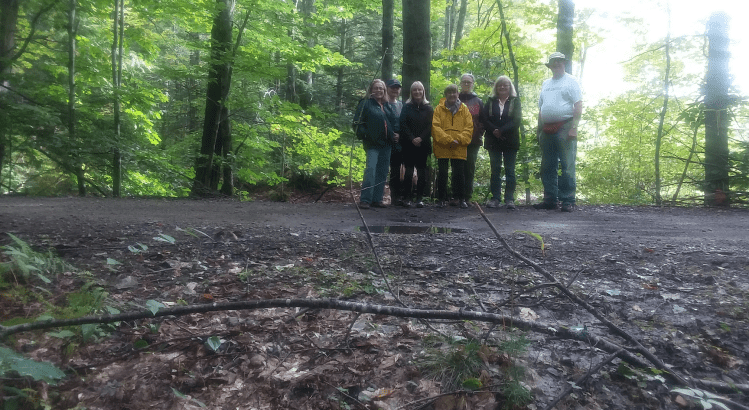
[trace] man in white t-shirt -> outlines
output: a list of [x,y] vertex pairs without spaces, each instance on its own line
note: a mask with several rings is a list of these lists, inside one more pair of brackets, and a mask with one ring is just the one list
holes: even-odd
[[[565,72],[566,55],[555,51],[549,57],[546,65],[552,72],[552,78],[545,80],[542,86],[539,101],[538,138],[542,154],[542,160],[540,170],[544,191],[543,202],[533,205],[535,209],[557,209],[558,202],[562,203],[562,212],[572,212],[575,205],[576,182],[575,177],[575,165],[577,149],[577,130],[582,112],[582,99],[580,86],[576,78]],[[561,164],[561,176],[557,171]]]

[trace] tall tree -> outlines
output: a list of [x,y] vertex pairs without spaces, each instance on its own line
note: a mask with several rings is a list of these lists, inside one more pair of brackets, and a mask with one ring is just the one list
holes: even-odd
[[79,196],[86,196],[86,187],[84,179],[85,174],[81,161],[79,144],[77,143],[76,120],[76,56],[77,52],[76,47],[77,42],[76,39],[78,26],[77,7],[77,0],[70,0],[68,14],[68,120],[68,134],[73,150],[72,156],[73,160],[71,165],[74,173],[76,176]]
[[393,78],[394,44],[394,0],[382,0],[383,11],[382,24],[382,49],[383,53],[382,70],[382,79],[387,80]]
[[429,99],[431,67],[431,49],[430,12],[431,7],[430,0],[403,0],[402,6],[403,10],[403,60],[402,71],[404,95],[409,95],[412,82],[421,81]]
[[575,7],[573,0],[559,0],[558,7],[557,34],[557,51],[563,53],[567,58],[565,71],[571,74],[571,62],[574,51],[573,34],[573,27]]
[[121,187],[122,167],[120,147],[121,137],[121,120],[120,115],[122,72],[122,63],[124,28],[124,0],[114,0],[113,25],[113,38],[111,54],[111,60],[114,95],[114,143],[112,165],[112,192],[114,197],[121,197]]
[[730,77],[728,73],[729,53],[728,48],[729,41],[728,34],[728,15],[721,13],[713,13],[708,22],[708,67],[706,76],[705,93],[705,185],[704,193],[706,205],[729,205],[729,156],[727,132],[728,126],[728,107],[729,103],[728,90],[730,83]]
[[223,141],[219,142],[219,136],[226,137],[228,129],[228,111],[225,106],[230,90],[233,11],[234,5],[232,0],[217,0],[219,8],[214,18],[211,34],[211,67],[209,73],[201,148],[200,153],[196,160],[195,171],[195,178],[191,195],[204,196],[217,191],[221,172],[221,166],[215,158],[216,154],[220,155],[227,148]]
[[454,44],[453,49],[457,49],[462,38],[465,22],[467,11],[468,0],[461,0],[460,8],[458,13],[458,17],[455,30],[454,40]]
[[[0,94],[5,93],[8,85],[6,79],[6,75],[10,73],[12,65],[12,58],[15,47],[15,43],[16,29],[20,0],[0,0]],[[3,162],[5,158],[7,131],[4,123],[0,128],[0,176],[2,176]],[[2,102],[0,102],[0,110],[5,111],[2,106]]]
[[670,26],[670,8],[667,7],[668,23],[667,35],[664,48],[666,65],[663,84],[663,104],[661,110],[658,129],[655,146],[655,155],[654,159],[655,175],[655,201],[658,206],[662,205],[661,184],[661,172],[660,168],[661,164],[661,150],[664,132],[664,123],[668,109],[671,62],[670,45],[671,47]]

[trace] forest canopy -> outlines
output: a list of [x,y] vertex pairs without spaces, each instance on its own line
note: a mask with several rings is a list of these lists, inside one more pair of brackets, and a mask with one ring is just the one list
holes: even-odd
[[[557,25],[562,7],[554,0],[433,0],[419,10],[415,1],[329,0],[257,0],[249,2],[225,0],[117,0],[113,2],[65,0],[1,0],[0,9],[0,194],[184,197],[222,194],[247,199],[262,191],[284,200],[289,189],[315,189],[361,182],[365,155],[351,128],[352,112],[372,78],[397,78],[404,82],[403,97],[407,97],[407,79],[425,82],[429,100],[438,101],[444,87],[470,72],[476,77],[476,93],[485,100],[497,76],[506,74],[515,82],[524,107],[522,144],[518,157],[518,182],[527,202],[543,193],[538,173],[540,155],[535,136],[538,94],[542,81],[550,75],[543,60],[558,48]],[[713,17],[701,36],[648,39],[638,31],[638,19],[622,15],[637,40],[636,57],[623,63],[629,87],[619,95],[586,103],[580,128],[578,162],[578,198],[586,203],[655,204],[746,204],[749,187],[749,139],[746,135],[747,97],[731,86],[725,65],[729,54],[721,44],[728,22]],[[585,87],[586,50],[604,40],[607,31],[590,23],[595,10],[575,8],[571,58],[573,71]],[[481,150],[473,199],[484,201],[488,194],[489,157]],[[427,18],[429,41],[414,40],[410,33],[412,16]],[[405,63],[420,52],[428,59],[416,72]]]

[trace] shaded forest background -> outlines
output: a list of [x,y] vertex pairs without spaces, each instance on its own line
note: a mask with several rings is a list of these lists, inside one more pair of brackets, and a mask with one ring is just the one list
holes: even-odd
[[[249,199],[261,191],[283,201],[292,189],[314,189],[360,181],[365,157],[350,128],[352,111],[373,77],[399,77],[407,87],[416,78],[428,85],[428,98],[436,102],[446,84],[456,83],[462,73],[474,73],[477,94],[485,100],[497,76],[504,74],[515,80],[524,106],[523,142],[517,163],[524,200],[542,194],[537,172],[541,157],[535,141],[536,102],[541,82],[550,75],[543,63],[547,55],[560,47],[557,36],[565,8],[575,15],[571,40],[573,71],[585,87],[586,50],[602,41],[606,29],[588,24],[593,10],[575,9],[570,1],[434,0],[430,1],[357,0],[235,1],[227,0],[126,0],[78,2],[74,0],[0,0],[0,194],[42,195],[160,196],[175,197],[223,194]],[[581,201],[591,203],[653,204],[746,204],[749,187],[749,139],[746,135],[747,97],[731,89],[725,65],[729,56],[720,15],[712,20],[703,37],[667,37],[647,43],[635,17],[621,16],[639,40],[636,57],[626,62],[628,90],[618,97],[586,103],[581,129],[578,162],[578,190]],[[488,190],[488,156],[481,150],[474,200],[484,199]],[[425,55],[428,63],[409,67],[411,56]],[[427,29],[427,39],[407,34],[415,28]],[[429,20],[429,27],[412,24],[414,17]]]

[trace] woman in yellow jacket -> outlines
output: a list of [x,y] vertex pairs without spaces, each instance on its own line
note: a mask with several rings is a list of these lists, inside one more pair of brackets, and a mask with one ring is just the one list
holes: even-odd
[[461,208],[469,208],[464,198],[465,180],[464,173],[468,145],[472,142],[473,124],[473,119],[468,107],[458,99],[458,87],[452,83],[444,90],[444,97],[436,108],[434,113],[432,127],[432,134],[434,154],[438,161],[438,176],[437,180],[438,196],[438,207],[444,207],[447,199],[447,190],[448,168],[452,168],[451,188],[453,198],[459,199]]

